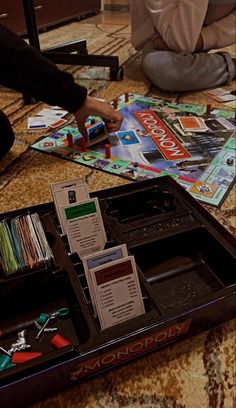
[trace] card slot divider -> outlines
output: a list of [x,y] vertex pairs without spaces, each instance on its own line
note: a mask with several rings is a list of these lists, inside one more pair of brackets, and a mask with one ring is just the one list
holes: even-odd
[[[77,254],[68,252],[69,248],[66,234],[60,235],[54,222],[53,218],[51,214],[47,214],[42,217],[42,220],[45,226],[46,233],[50,233],[54,235],[55,241],[54,245],[52,249],[54,253],[55,258],[58,265],[67,271],[71,281],[72,286],[75,292],[85,319],[89,327],[90,332],[94,334],[95,329],[97,333],[96,326],[94,325],[93,318],[91,312],[89,303],[78,280],[78,277],[76,271],[76,265],[80,265],[81,262],[79,257]],[[73,257],[76,257],[77,259],[76,263],[73,262]]]

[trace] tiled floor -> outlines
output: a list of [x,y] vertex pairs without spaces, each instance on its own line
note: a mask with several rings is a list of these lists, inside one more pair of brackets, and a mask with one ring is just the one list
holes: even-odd
[[129,12],[125,11],[116,11],[112,12],[108,11],[101,11],[100,13],[94,16],[81,20],[81,23],[88,23],[93,24],[91,23],[98,24],[130,24],[130,16]]

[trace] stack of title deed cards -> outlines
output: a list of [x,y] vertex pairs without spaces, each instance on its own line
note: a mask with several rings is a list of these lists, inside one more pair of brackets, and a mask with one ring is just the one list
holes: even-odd
[[177,118],[180,124],[182,129],[186,132],[206,132],[208,129],[203,119],[198,117],[192,116],[181,116]]
[[95,314],[98,315],[102,330],[108,328],[117,324],[138,316],[145,312],[135,261],[133,256],[128,256],[126,245],[120,245],[86,256],[82,259],[92,304]]
[[17,272],[23,272],[26,270],[30,270],[45,266],[50,266],[54,261],[54,257],[49,245],[43,229],[39,215],[35,213],[33,214],[22,215],[14,218],[3,220],[0,224],[0,270],[3,275],[7,276]]
[[67,235],[70,249],[71,252],[76,252],[80,258],[94,252],[100,251],[104,248],[107,241],[104,227],[98,200],[97,198],[90,198],[88,193],[87,186],[83,178],[50,185],[57,214],[61,227],[63,233]]
[[204,91],[203,94],[209,96],[215,100],[219,102],[224,102],[235,101],[236,99],[236,93],[234,89],[234,91],[223,89],[225,88],[214,88],[216,89],[212,89]]

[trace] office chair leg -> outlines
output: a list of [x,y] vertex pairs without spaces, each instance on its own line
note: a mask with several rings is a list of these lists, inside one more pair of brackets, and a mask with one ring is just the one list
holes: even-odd
[[30,95],[26,93],[23,93],[22,95],[24,102],[26,105],[33,104],[35,100]]

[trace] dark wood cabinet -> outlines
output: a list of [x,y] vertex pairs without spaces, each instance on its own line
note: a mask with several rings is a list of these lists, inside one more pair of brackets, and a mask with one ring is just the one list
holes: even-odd
[[0,23],[6,26],[14,31],[18,33],[25,31],[25,24],[24,17],[23,4],[21,0],[1,0],[0,3]]
[[[90,13],[98,13],[101,7],[101,0],[34,0],[34,5],[37,27],[40,29],[61,23],[80,16],[84,17]],[[23,5],[23,0],[0,0],[0,23],[6,26],[17,33],[22,34],[26,33]]]

